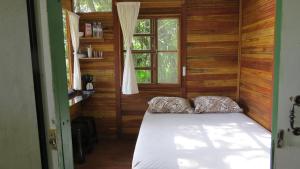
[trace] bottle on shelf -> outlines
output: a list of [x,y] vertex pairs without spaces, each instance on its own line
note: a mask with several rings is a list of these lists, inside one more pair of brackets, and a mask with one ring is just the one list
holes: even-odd
[[85,31],[84,36],[87,37],[91,37],[93,35],[92,32],[92,25],[89,23],[85,23]]
[[100,59],[104,59],[103,56],[103,51],[98,51],[98,56]]
[[92,28],[93,36],[94,37],[98,37],[98,27],[97,29],[98,26],[96,22],[93,22],[93,27],[92,25],[93,30]]
[[98,22],[97,26],[98,28],[98,37],[102,39],[103,37],[103,30],[101,22]]
[[90,44],[89,47],[87,49],[88,54],[88,58],[92,58],[92,48]]
[[94,50],[93,52],[93,56],[94,58],[98,58],[98,54],[97,50]]

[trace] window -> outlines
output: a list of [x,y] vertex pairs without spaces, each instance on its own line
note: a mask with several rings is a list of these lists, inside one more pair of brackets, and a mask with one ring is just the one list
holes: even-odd
[[[132,44],[132,53],[136,71],[137,80],[139,84],[179,84],[179,18],[144,18],[138,20]],[[123,50],[124,54],[125,57],[125,50]]]
[[111,12],[112,10],[112,0],[73,0],[73,7],[75,12],[77,13],[81,13],[98,12]]
[[68,38],[68,32],[69,34],[68,30],[67,17],[66,12],[63,8],[62,12],[63,20],[63,24],[64,40],[64,46],[65,52],[66,66],[67,78],[67,82],[68,88],[72,88],[71,75],[72,74],[71,67],[72,67],[71,65],[71,61],[70,57],[69,48],[70,47],[69,44],[68,40],[67,36]]

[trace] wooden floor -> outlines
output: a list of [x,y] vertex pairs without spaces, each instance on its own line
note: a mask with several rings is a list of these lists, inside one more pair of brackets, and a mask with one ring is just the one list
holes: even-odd
[[136,140],[134,139],[115,139],[113,140],[100,140],[94,150],[89,154],[87,156],[86,162],[83,164],[77,165],[76,163],[75,168],[76,169],[131,169],[131,164]]

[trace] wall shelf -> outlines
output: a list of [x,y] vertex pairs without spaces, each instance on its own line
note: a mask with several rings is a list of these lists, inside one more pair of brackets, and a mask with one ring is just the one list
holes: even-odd
[[86,58],[79,58],[79,60],[103,60],[105,58],[99,58],[93,57],[95,58],[90,58],[84,57]]
[[93,43],[104,42],[104,38],[100,38],[90,37],[81,37],[80,39],[80,43]]

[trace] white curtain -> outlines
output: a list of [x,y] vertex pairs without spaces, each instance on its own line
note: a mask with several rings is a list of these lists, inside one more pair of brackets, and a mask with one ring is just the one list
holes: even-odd
[[122,93],[126,95],[135,94],[139,93],[138,88],[133,60],[130,48],[131,48],[131,45],[134,32],[137,21],[140,6],[140,2],[119,2],[121,3],[117,3],[117,8],[120,22],[123,34],[126,52],[126,55],[124,63],[123,81],[122,86]]
[[79,62],[78,56],[79,42],[79,16],[72,12],[68,11],[69,21],[71,35],[73,50],[74,61],[73,78],[73,89],[76,90],[80,90],[82,89],[81,82],[81,74]]

